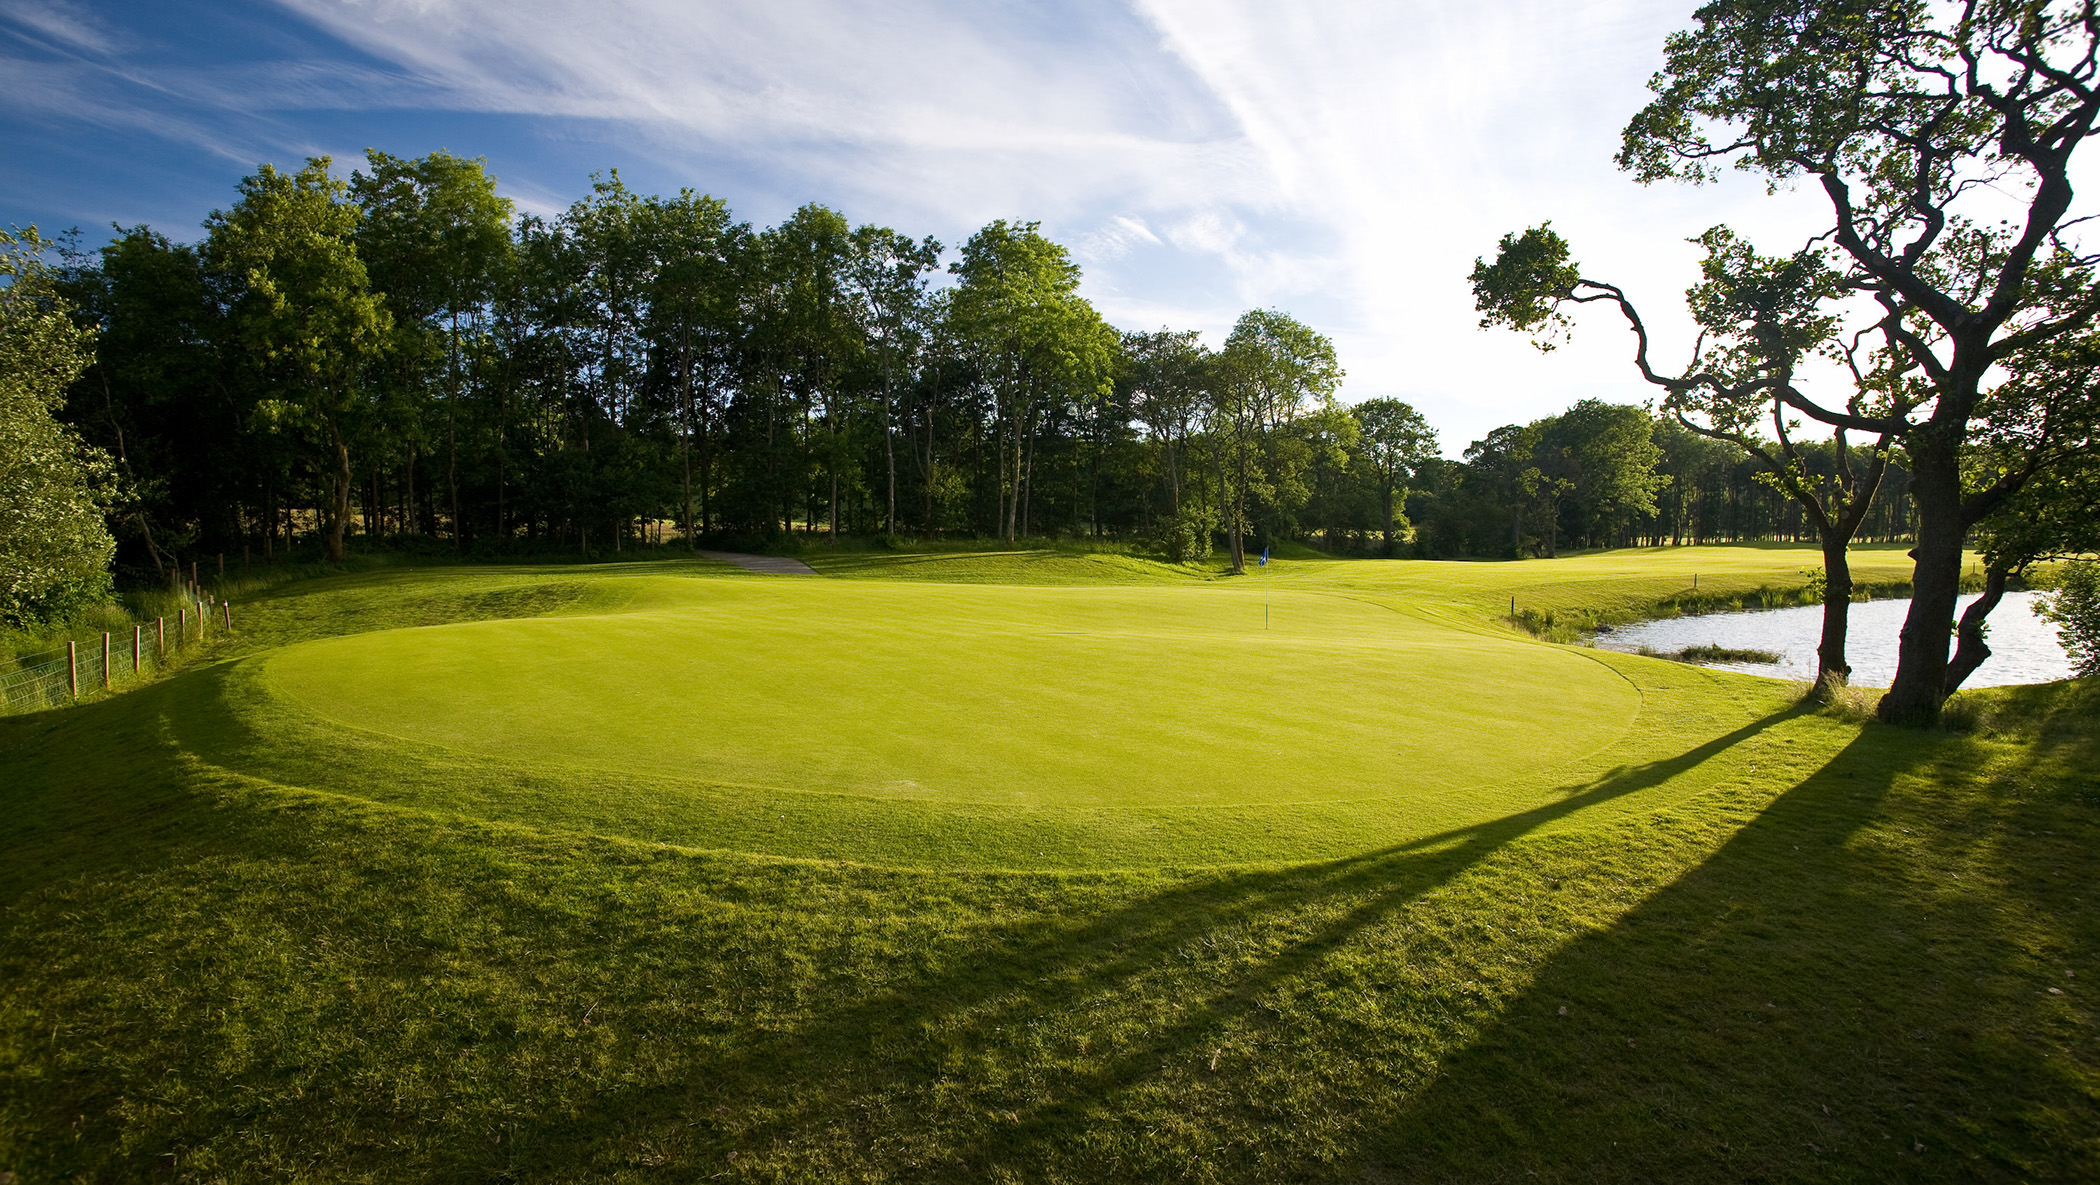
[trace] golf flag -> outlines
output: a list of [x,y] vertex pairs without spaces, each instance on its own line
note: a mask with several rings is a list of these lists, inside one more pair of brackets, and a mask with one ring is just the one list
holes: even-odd
[[1265,567],[1268,562],[1269,549],[1265,547],[1258,561],[1258,565]]

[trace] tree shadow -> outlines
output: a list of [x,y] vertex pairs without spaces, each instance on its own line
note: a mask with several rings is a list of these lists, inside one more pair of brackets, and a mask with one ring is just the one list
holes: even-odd
[[[1794,705],[1667,760],[1616,769],[1544,806],[1350,858],[1284,869],[1197,874],[1171,887],[1068,918],[1043,909],[965,958],[931,973],[901,976],[879,992],[691,1068],[685,1090],[643,1089],[599,1104],[632,1143],[681,1130],[682,1159],[707,1161],[804,1145],[845,1128],[870,1161],[881,1161],[885,1144],[913,1146],[912,1179],[979,1179],[995,1171],[1031,1179],[1058,1165],[1083,1177],[1103,1169],[1071,1146],[1076,1134],[1115,1120],[1119,1100],[1175,1068],[1217,1056],[1216,1034],[1246,1020],[1279,985],[1317,976],[1334,952],[1514,841],[1566,816],[1657,787],[1806,709]],[[1044,1049],[1041,1063],[1014,1074],[1012,1034],[1048,1018],[1119,1008],[1164,989],[1176,997],[1151,1009],[1142,1038],[1117,1042],[1112,1053],[1070,1057]],[[518,1170],[557,1171],[575,1146],[573,1124],[514,1131],[504,1155]],[[1188,961],[1221,936],[1254,948],[1195,974],[1183,974]],[[959,1104],[905,1115],[879,1100],[946,1098]]]
[[1445,1061],[1433,1086],[1395,1109],[1372,1106],[1356,1170],[1368,1181],[1959,1180],[2100,1180],[2100,1108],[2090,1006],[2100,914],[2084,896],[2100,866],[2090,771],[2100,767],[2091,701],[2058,692],[2028,697],[2043,716],[2022,757],[1992,769],[1988,793],[1973,792],[1980,749],[1958,737],[1917,735],[1876,725],[1737,833],[1716,854],[1609,927],[1566,948],[1476,1042]]

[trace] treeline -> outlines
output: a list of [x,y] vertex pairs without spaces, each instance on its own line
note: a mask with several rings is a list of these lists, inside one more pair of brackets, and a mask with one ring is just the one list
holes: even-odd
[[[1504,427],[1447,463],[1423,417],[1397,399],[1337,404],[1341,368],[1328,339],[1277,310],[1249,311],[1215,351],[1191,331],[1117,332],[1078,294],[1079,268],[1032,223],[991,222],[954,251],[811,204],[770,229],[743,224],[715,197],[636,195],[614,174],[559,217],[517,216],[479,162],[441,153],[413,161],[375,152],[345,181],[321,158],[290,174],[263,166],[189,245],[143,226],[123,231],[96,253],[71,253],[57,290],[95,336],[92,364],[73,386],[62,415],[114,463],[110,515],[122,565],[165,574],[177,556],[318,546],[333,558],[354,538],[486,551],[545,546],[611,553],[645,542],[706,539],[761,546],[790,532],[818,536],[1087,536],[1129,540],[1181,560],[1223,549],[1238,567],[1250,541],[1311,537],[1338,551],[1460,556],[1547,554],[1570,547],[1800,536],[1805,529],[1736,451],[1656,421],[1642,408],[1587,402],[1536,423]],[[1893,538],[1909,530],[1897,473],[1867,534]]]

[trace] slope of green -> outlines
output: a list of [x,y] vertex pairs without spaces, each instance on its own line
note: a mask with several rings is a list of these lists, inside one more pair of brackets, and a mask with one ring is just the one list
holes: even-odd
[[[1720,684],[1729,677],[1445,629],[1350,598],[1283,592],[1270,608],[1241,588],[1005,588],[783,581],[680,582],[637,593],[652,609],[357,635],[292,646],[223,676],[231,709],[270,744],[250,758],[218,746],[219,760],[285,780],[391,799],[410,781],[414,802],[539,823],[547,796],[508,788],[551,779],[584,801],[557,809],[594,830],[702,846],[902,864],[1014,867],[1283,861],[1346,854],[1528,809],[1573,793],[1613,766],[1661,755],[1652,738],[1628,737],[1644,709],[1643,682]],[[1771,702],[1758,694],[1722,698],[1728,709],[1696,723],[1723,732]],[[443,799],[388,752],[457,770]],[[348,733],[369,756],[322,763],[349,776],[312,775],[313,759]]]
[[[436,571],[313,582],[235,606],[248,654],[85,707],[0,721],[0,1170],[39,1180],[1413,1181],[2072,1180],[2100,1177],[2100,1031],[2094,1028],[2100,697],[2085,683],[1970,694],[1974,734],[1902,732],[1801,709],[1783,686],[1632,657],[1577,655],[1495,626],[1495,599],[1560,581],[1631,601],[1648,593],[1596,577],[1610,555],[1525,565],[1346,565],[1274,578],[1275,638],[1244,643],[1229,618],[1259,611],[1261,588],[1237,581],[1057,588],[752,578],[696,566]],[[1340,797],[1287,771],[1358,777],[1379,764],[1348,752],[1384,712],[1403,721],[1382,787]],[[1189,699],[1251,717],[1217,722],[1211,745],[1129,739]],[[980,784],[963,803],[886,784],[900,761]],[[941,708],[957,682],[1038,696],[1002,714]],[[896,679],[914,693],[880,701],[913,726],[888,739],[861,692]],[[1104,787],[1075,749],[1128,747],[1132,774]],[[1101,816],[1198,819],[1185,833],[1113,832]],[[1055,711],[1062,696],[1110,701],[1091,734]],[[1730,578],[1775,584],[1810,561],[1795,551]],[[1040,679],[1041,657],[1084,655],[1067,681]],[[1405,703],[1379,699],[1396,664],[1413,675]],[[491,715],[539,713],[496,737]],[[740,645],[665,646],[666,632]]]

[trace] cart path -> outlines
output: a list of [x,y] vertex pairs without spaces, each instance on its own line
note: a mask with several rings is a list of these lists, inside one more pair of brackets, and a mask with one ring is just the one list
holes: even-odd
[[817,575],[816,571],[804,562],[794,558],[703,550],[697,553],[706,558],[730,564],[756,573],[800,576]]

